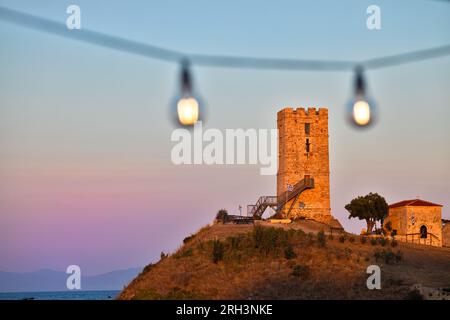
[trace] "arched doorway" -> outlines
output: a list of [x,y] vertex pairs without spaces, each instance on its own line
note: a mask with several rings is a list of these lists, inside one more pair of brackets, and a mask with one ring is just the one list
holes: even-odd
[[420,228],[420,238],[427,238],[427,227],[424,225],[423,224]]

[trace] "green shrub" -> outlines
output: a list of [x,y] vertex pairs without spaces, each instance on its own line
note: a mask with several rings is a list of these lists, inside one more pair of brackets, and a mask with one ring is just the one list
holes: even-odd
[[339,237],[339,241],[342,243],[344,243],[346,240],[346,236],[344,235],[342,235]]
[[228,239],[230,243],[231,249],[235,250],[239,249],[242,237],[240,236],[232,236],[234,237],[229,237]]
[[354,243],[355,242],[355,238],[354,237],[350,237],[349,240],[349,242]]
[[289,243],[286,247],[284,252],[285,258],[289,260],[295,258],[297,256],[295,252],[294,251],[293,246],[290,244]]
[[379,241],[380,245],[384,247],[387,243],[387,239],[383,237],[379,239]]
[[285,231],[281,228],[271,227],[265,227],[257,225],[253,229],[253,237],[254,245],[261,253],[265,255],[272,254],[278,254],[280,251],[280,249],[284,249],[289,243],[289,237],[295,233],[289,233]]
[[345,249],[344,247],[344,254],[347,259],[350,259],[351,257],[352,251],[351,249],[346,247]]
[[386,264],[392,264],[396,262],[396,255],[391,251],[387,251],[384,255],[384,260]]
[[323,230],[319,231],[317,235],[317,239],[319,247],[325,247],[326,245],[326,239],[325,234]]
[[160,254],[160,259],[162,260],[168,257],[168,254],[166,254],[162,251]]
[[186,237],[183,239],[183,243],[185,244],[191,240],[196,236],[192,234],[190,236]]
[[213,261],[214,263],[218,263],[219,261],[223,260],[224,254],[225,249],[223,243],[219,240],[214,240],[213,243],[213,248],[212,255]]
[[393,239],[391,242],[391,246],[394,247],[396,247],[398,244],[397,240]]
[[141,275],[146,273],[150,271],[154,266],[154,265],[155,264],[151,263],[149,264],[143,268],[142,272],[140,273]]
[[370,241],[371,245],[374,246],[378,244],[376,243],[378,243],[376,238],[371,238]]
[[360,239],[361,244],[365,244],[367,241],[367,237],[363,236],[361,236]]
[[184,250],[180,252],[176,255],[174,257],[178,259],[178,258],[182,258],[192,256],[193,252],[193,249],[191,248]]
[[223,222],[224,223],[228,221],[228,213],[226,209],[222,209],[218,211],[216,215],[216,219]]
[[391,221],[388,221],[385,225],[386,230],[388,231],[392,231],[392,225]]
[[330,233],[328,238],[330,241],[334,240],[334,236]]
[[392,264],[400,262],[402,259],[402,254],[399,250],[397,253],[395,253],[390,250],[385,251],[384,249],[380,251],[377,251],[373,254],[377,262],[379,259],[384,260],[385,263],[388,264]]
[[255,247],[259,247],[259,245],[263,242],[265,235],[264,227],[263,227],[259,225],[254,225],[252,232],[252,236],[255,246]]
[[310,273],[310,269],[308,266],[302,265],[294,265],[292,269],[292,271],[291,275],[295,277],[302,278],[300,279],[304,280],[308,278]]

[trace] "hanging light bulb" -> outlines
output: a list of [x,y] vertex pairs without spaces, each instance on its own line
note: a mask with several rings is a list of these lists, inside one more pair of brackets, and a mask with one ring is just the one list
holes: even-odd
[[193,126],[197,121],[201,120],[201,113],[200,115],[201,106],[200,99],[193,94],[192,86],[192,82],[191,75],[189,69],[189,64],[187,60],[183,60],[181,68],[180,81],[180,93],[175,99],[175,106],[177,117],[177,121],[180,125],[185,126]]
[[177,108],[178,119],[181,125],[193,125],[198,121],[199,115],[199,107],[198,102],[195,98],[190,97],[178,99]]
[[355,71],[355,87],[354,98],[350,102],[348,107],[349,109],[349,118],[353,124],[359,127],[366,127],[374,123],[375,117],[375,103],[367,96],[366,91],[366,86],[363,74],[363,70],[362,67],[358,66]]
[[353,119],[356,124],[361,126],[365,126],[369,124],[371,119],[371,112],[369,104],[365,101],[363,100],[359,100],[354,103],[353,108]]

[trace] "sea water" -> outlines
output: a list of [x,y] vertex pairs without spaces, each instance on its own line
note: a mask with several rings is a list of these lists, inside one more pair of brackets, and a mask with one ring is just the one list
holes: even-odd
[[94,291],[86,291],[75,290],[71,291],[67,291],[45,292],[0,292],[0,300],[111,300],[118,296],[121,290]]

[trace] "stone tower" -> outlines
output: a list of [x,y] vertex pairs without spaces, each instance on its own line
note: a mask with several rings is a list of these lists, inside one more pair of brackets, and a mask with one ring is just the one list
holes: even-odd
[[324,108],[317,109],[311,108],[306,109],[302,108],[285,108],[277,113],[277,122],[279,138],[279,146],[278,161],[279,167],[277,177],[277,196],[279,200],[288,199],[287,185],[299,186],[303,179],[313,181],[313,186],[302,191],[294,198],[287,201],[281,212],[285,218],[297,218],[302,217],[327,223],[332,220],[330,205],[329,166],[328,125],[328,109]]

